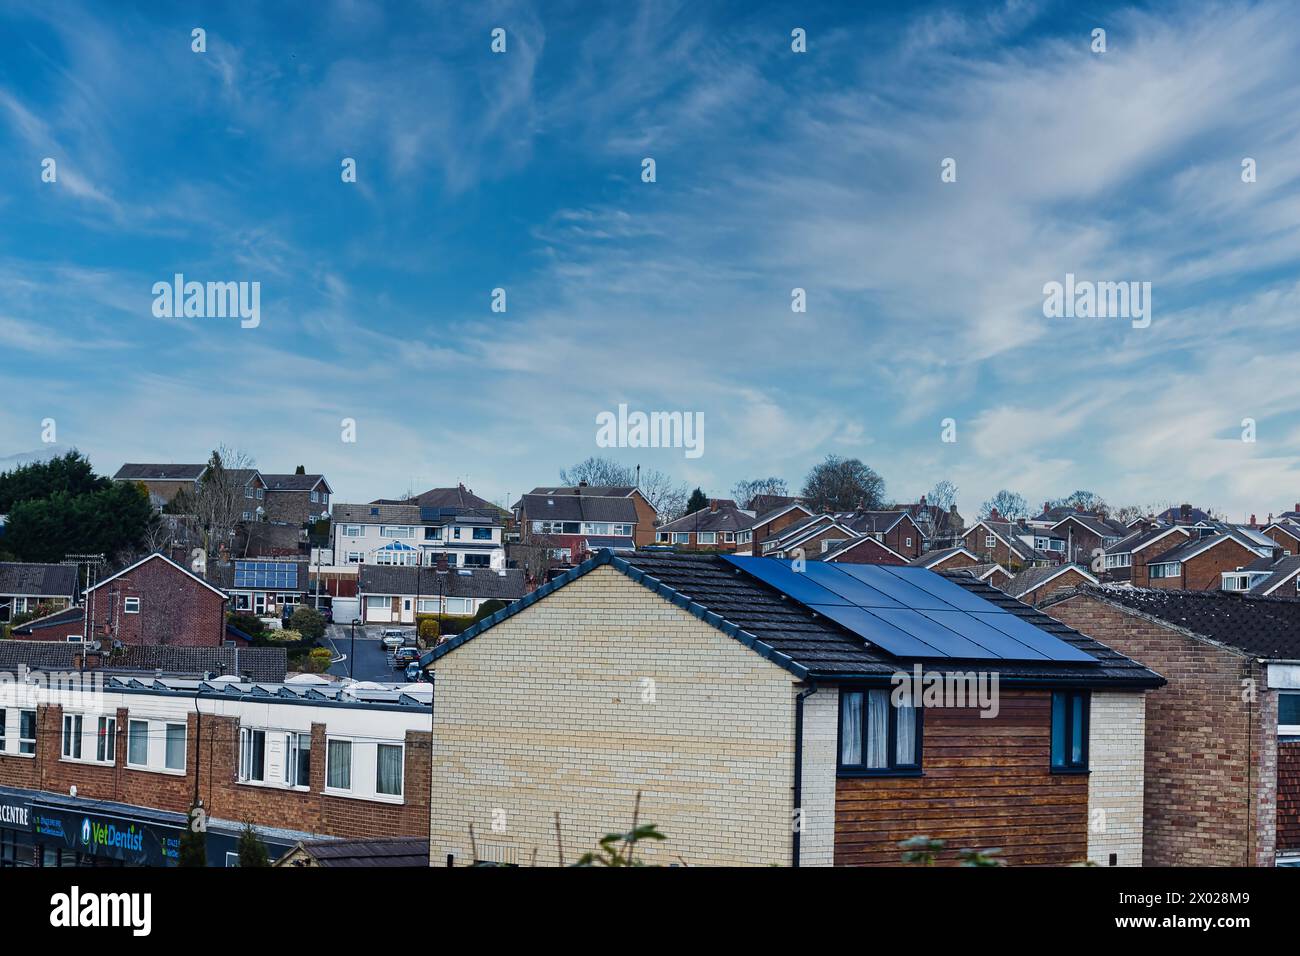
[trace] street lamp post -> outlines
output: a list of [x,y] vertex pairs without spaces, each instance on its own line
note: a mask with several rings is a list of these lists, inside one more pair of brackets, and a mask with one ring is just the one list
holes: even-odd
[[351,623],[351,648],[349,658],[349,675],[350,679],[354,678],[355,652],[355,634],[356,626],[361,623],[360,619],[354,619]]

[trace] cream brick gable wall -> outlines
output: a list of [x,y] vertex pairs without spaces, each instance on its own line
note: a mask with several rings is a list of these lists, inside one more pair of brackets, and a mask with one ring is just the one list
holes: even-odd
[[1145,720],[1145,694],[1132,692],[1108,693],[1094,691],[1091,696],[1089,727],[1089,819],[1088,860],[1100,866],[1108,866],[1111,853],[1117,854],[1116,866],[1142,866],[1144,804]]
[[[442,867],[450,853],[458,866],[472,863],[470,824],[482,859],[553,866],[558,863],[555,815],[559,814],[566,863],[595,846],[601,835],[629,828],[636,791],[642,791],[640,821],[656,823],[668,840],[642,844],[637,852],[650,862],[698,865],[790,865],[792,844],[795,676],[612,568],[599,566],[436,661],[430,843],[431,864]],[[831,739],[829,785],[805,763],[805,788],[817,790],[817,814],[833,813],[833,744],[822,716],[812,720],[820,749]],[[805,861],[829,861],[833,825],[804,840]],[[823,690],[809,698],[820,714],[835,696]]]

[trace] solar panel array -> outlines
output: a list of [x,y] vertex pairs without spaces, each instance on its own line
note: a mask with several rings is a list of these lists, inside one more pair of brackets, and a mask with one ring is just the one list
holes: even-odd
[[234,588],[245,588],[275,590],[298,590],[298,564],[289,562],[243,561],[235,561]]
[[795,571],[791,560],[727,555],[726,560],[752,576],[897,657],[1098,663],[1092,656],[930,570],[908,566],[847,564],[806,561],[801,571]]

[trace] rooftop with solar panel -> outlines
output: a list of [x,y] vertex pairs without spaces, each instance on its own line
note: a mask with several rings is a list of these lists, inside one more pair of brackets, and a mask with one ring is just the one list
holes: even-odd
[[423,663],[430,663],[596,567],[611,566],[803,678],[842,679],[890,675],[903,663],[939,667],[958,663],[999,670],[1005,680],[1159,687],[1163,678],[1139,664],[970,575],[959,572],[938,573],[916,566],[846,565],[788,559],[653,552],[619,555],[603,552],[425,655]]

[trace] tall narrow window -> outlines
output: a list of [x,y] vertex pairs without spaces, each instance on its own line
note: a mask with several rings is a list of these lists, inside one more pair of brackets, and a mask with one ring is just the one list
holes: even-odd
[[100,716],[97,724],[96,761],[110,763],[115,762],[116,718]]
[[921,769],[921,717],[919,709],[910,705],[893,705],[889,688],[861,690],[842,690],[840,696],[840,770],[850,773],[914,773]]
[[327,747],[327,788],[339,790],[351,790],[351,767],[352,745],[351,741],[343,740],[329,740]]
[[186,759],[186,724],[170,723],[165,726],[165,767],[169,770],[184,770]]
[[1088,691],[1055,691],[1052,696],[1051,765],[1054,771],[1086,771],[1088,767],[1088,736],[1090,701]]
[[26,755],[34,755],[36,748],[36,710],[22,710],[20,714],[20,730],[19,753]]
[[63,718],[63,754],[64,758],[80,759],[82,751],[82,739],[83,719],[81,715],[65,714]]
[[141,720],[128,720],[128,751],[127,760],[129,766],[146,766],[148,762],[148,722]]
[[240,738],[240,780],[262,782],[265,778],[264,772],[265,762],[265,730],[241,729]]
[[376,790],[378,794],[402,796],[402,777],[403,749],[400,745],[380,744],[377,747],[377,769]]

